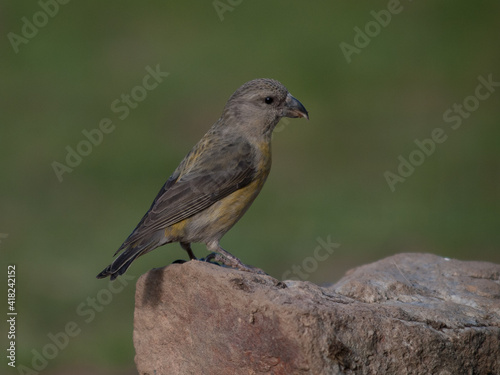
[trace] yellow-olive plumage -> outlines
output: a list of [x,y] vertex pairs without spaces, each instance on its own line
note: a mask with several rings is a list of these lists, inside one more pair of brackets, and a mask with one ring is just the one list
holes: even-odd
[[248,272],[257,270],[246,266],[220,246],[219,242],[222,237],[242,216],[250,206],[262,188],[270,171],[271,165],[271,138],[273,129],[282,117],[308,117],[308,113],[302,104],[290,94],[284,86],[277,81],[269,79],[257,79],[246,83],[233,93],[226,105],[220,118],[186,156],[159,192],[149,210],[115,254],[122,252],[114,261],[96,277],[101,278],[109,276],[113,279],[122,274],[136,258],[162,245],[173,242],[179,242],[193,260],[195,255],[191,252],[190,243],[197,242],[205,243],[208,249],[218,254],[215,259]]

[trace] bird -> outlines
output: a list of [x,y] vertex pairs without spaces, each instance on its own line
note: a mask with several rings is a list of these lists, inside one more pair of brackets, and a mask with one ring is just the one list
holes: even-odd
[[120,254],[111,264],[98,274],[97,278],[109,277],[112,281],[127,270],[135,259],[165,244],[179,242],[191,260],[197,259],[192,251],[191,243],[203,243],[211,253],[202,260],[217,263],[243,271],[265,274],[261,269],[246,265],[236,257],[221,247],[220,240],[246,212],[262,189],[271,169],[271,141],[274,128],[282,117],[309,119],[309,115],[302,103],[290,94],[285,86],[275,79],[259,78],[245,83],[232,94],[223,109],[221,116],[185,157],[157,194],[149,209],[132,232],[114,254]]

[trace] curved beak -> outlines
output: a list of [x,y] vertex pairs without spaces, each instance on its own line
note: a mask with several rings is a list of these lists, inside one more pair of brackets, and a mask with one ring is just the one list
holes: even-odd
[[308,119],[309,119],[308,113],[307,111],[300,101],[295,98],[289,93],[288,94],[285,103],[285,107],[283,111],[283,116],[286,117],[293,118],[302,117]]

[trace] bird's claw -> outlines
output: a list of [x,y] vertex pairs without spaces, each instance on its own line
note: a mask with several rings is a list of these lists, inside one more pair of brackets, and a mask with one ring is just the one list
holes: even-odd
[[174,261],[170,264],[182,264],[187,262],[188,261],[181,259],[179,259]]
[[[221,255],[217,253],[210,253],[210,254],[203,258],[200,258],[197,260],[221,266],[226,264],[220,259]],[[222,264],[222,265],[220,264],[221,262]]]
[[237,259],[230,259],[221,254],[213,252],[208,255],[204,258],[198,260],[228,268],[237,269],[243,271],[263,275],[268,275],[267,273],[260,269],[256,267],[246,265]]

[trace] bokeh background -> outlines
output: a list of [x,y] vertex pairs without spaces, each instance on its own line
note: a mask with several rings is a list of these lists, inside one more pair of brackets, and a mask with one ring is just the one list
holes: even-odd
[[[1,55],[1,183],[0,251],[4,273],[9,263],[17,265],[17,364],[33,369],[33,359],[45,374],[134,374],[133,321],[135,279],[145,272],[186,256],[178,244],[163,247],[134,263],[121,285],[94,278],[112,260],[111,256],[145,213],[156,193],[179,162],[218,117],[229,95],[244,82],[262,76],[280,80],[308,109],[311,120],[293,119],[279,124],[273,140],[274,165],[264,190],[243,219],[223,238],[222,245],[249,264],[259,266],[278,278],[297,267],[302,267],[302,278],[318,283],[335,282],[349,269],[399,252],[429,252],[458,259],[500,262],[500,160],[500,87],[493,87],[488,99],[480,100],[455,131],[442,114],[475,93],[481,76],[500,83],[499,2],[438,2],[402,1],[388,24],[377,32],[373,14],[389,7],[387,1],[342,2],[268,1],[139,2],[125,1],[59,3],[59,9],[36,33],[14,48],[9,35],[23,36],[24,19],[44,23],[40,2],[6,2],[0,5]],[[429,138],[434,128],[442,128],[448,138],[391,192],[383,173],[397,173],[400,155],[406,159],[417,148],[414,141]],[[52,167],[54,161],[66,164],[67,145],[74,149],[103,118],[111,119],[115,127],[60,183]],[[142,83],[147,68],[158,66],[169,75],[122,120],[110,104]],[[343,42],[355,47],[355,27],[365,30],[366,25],[374,37],[347,60],[339,45]],[[54,354],[47,345],[73,321],[80,331]],[[315,250],[322,240],[340,244],[326,260],[315,259]],[[195,254],[206,255],[203,245],[195,245]],[[5,281],[0,288],[7,312]],[[2,323],[2,348],[8,343]],[[22,373],[4,365],[1,372]]]

